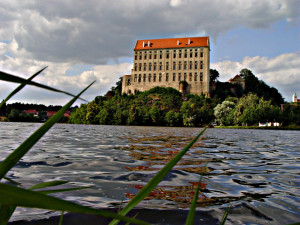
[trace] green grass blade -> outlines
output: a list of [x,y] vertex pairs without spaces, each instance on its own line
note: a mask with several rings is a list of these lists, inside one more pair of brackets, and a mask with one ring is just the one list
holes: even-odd
[[15,181],[7,177],[4,177],[4,179],[16,185],[21,185],[21,183]]
[[[64,91],[59,90],[55,88],[50,87],[42,84],[21,78],[17,76],[13,75],[0,71],[0,80],[16,83],[20,83],[26,85],[30,85],[38,87],[52,91],[66,94],[70,96],[74,97],[76,96],[72,94]],[[86,102],[88,102],[87,101],[81,98],[78,99],[80,99]]]
[[9,220],[16,208],[16,206],[12,205],[8,205],[0,204],[0,225],[6,225],[9,221]]
[[64,213],[62,210],[60,218],[59,225],[62,225]]
[[[177,163],[183,156],[192,146],[205,131],[207,128],[206,126],[189,144],[172,159],[149,181],[127,205],[118,213],[121,215],[125,215],[133,208],[138,204],[156,187],[164,178]],[[119,222],[117,220],[113,220],[109,225],[116,224]]]
[[28,138],[16,149],[7,157],[0,163],[0,181],[12,167],[14,167],[17,162],[29,151],[31,147],[37,143],[43,136],[64,114],[79,97],[82,93],[88,89],[95,81],[94,81],[87,87],[70,101],[49,119],[37,130]]
[[194,225],[194,221],[196,210],[196,205],[199,193],[200,185],[200,184],[202,180],[203,174],[205,171],[205,169],[204,168],[206,168],[207,164],[207,162],[205,166],[204,166],[203,170],[204,170],[200,177],[199,182],[197,186],[197,188],[193,199],[192,202],[188,215],[186,223],[186,225]]
[[220,222],[220,225],[225,225],[225,223],[229,214],[229,212],[231,208],[231,202],[226,209],[224,214],[223,215],[223,216]]
[[62,192],[73,191],[85,189],[89,188],[91,187],[78,187],[76,188],[59,189],[54,189],[48,190],[36,191],[43,194],[61,193],[59,192]]
[[68,201],[63,200],[55,197],[39,193],[35,191],[28,190],[14,186],[2,183],[0,183],[0,204],[8,205],[12,205],[24,207],[37,208],[51,210],[78,213],[97,215],[110,218],[115,218],[122,221],[137,224],[149,224],[145,222],[140,220],[139,220],[119,215],[108,211],[97,209],[91,208],[86,206],[82,206],[78,204]]
[[68,183],[68,181],[52,181],[48,182],[45,182],[34,185],[27,189],[29,190],[33,190],[37,189],[50,187],[62,185]]
[[[26,84],[22,84],[20,85],[13,91],[2,101],[0,105],[0,110],[4,104],[14,95],[19,92],[22,88],[26,86]],[[30,81],[44,70],[48,67],[44,67],[44,68],[34,74],[29,78],[28,77],[27,81]]]

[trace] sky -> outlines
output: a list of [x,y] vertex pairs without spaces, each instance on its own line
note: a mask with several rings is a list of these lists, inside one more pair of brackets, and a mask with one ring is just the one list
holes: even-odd
[[[96,96],[103,95],[125,74],[131,74],[133,59],[133,49],[137,40],[144,39],[209,36],[211,45],[210,67],[219,71],[219,80],[224,82],[235,76],[244,68],[250,69],[258,78],[263,80],[270,86],[277,88],[287,102],[290,102],[294,93],[300,98],[300,0],[141,0],[53,0],[49,1],[29,0],[24,1],[12,0],[0,0],[0,70],[14,74],[23,78],[27,78],[42,68],[48,66],[46,70],[34,79],[34,81],[76,94],[96,79],[96,83],[81,97],[89,101],[93,100]],[[9,103],[15,102],[32,103],[50,105],[64,105],[70,100],[69,96],[55,93],[35,87],[26,86],[23,90],[12,98]],[[0,81],[0,100],[4,98],[18,85]],[[85,102],[77,101],[78,105]]]

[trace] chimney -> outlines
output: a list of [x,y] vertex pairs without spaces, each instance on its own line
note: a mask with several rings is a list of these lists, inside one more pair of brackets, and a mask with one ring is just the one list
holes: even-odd
[[192,44],[191,43],[190,39],[188,39],[188,45]]
[[145,47],[145,42],[143,40],[143,47]]
[[150,47],[150,41],[148,41],[148,47]]
[[179,45],[179,40],[177,40],[177,45]]

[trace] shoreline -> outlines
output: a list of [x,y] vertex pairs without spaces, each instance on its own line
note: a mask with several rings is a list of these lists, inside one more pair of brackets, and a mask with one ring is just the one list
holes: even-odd
[[214,128],[219,129],[253,129],[270,130],[300,130],[300,126],[285,126],[281,127],[283,126],[275,127],[267,127],[251,126],[214,126]]

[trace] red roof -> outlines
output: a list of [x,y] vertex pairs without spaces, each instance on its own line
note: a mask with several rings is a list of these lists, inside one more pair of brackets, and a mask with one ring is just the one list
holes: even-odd
[[30,114],[30,113],[34,114],[38,114],[38,111],[31,109],[24,111],[26,113]]
[[188,38],[176,38],[162,39],[142,40],[138,40],[134,49],[135,50],[154,49],[175,48],[197,47],[208,47],[209,45],[209,37],[190,37]]

